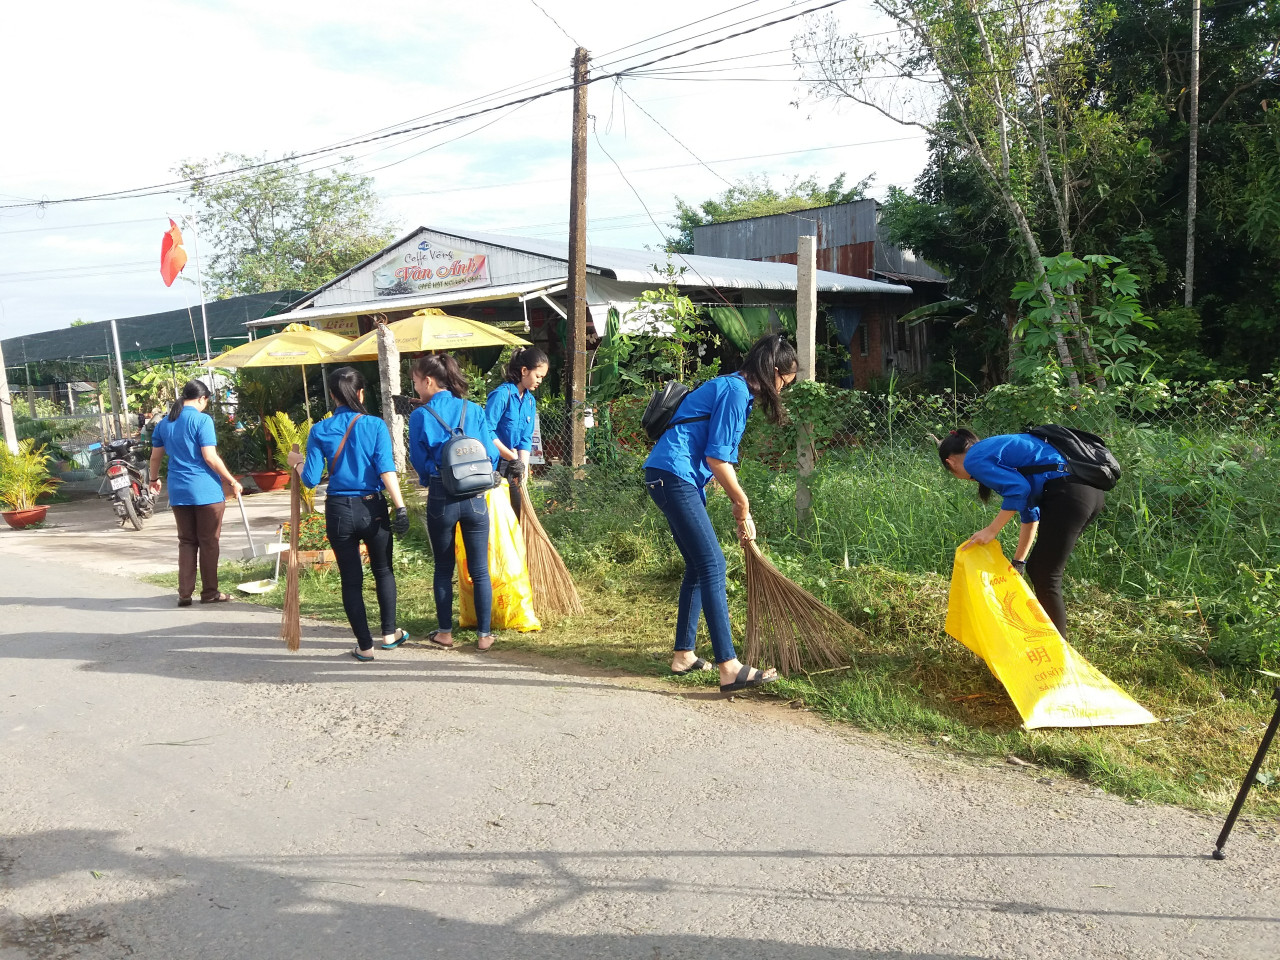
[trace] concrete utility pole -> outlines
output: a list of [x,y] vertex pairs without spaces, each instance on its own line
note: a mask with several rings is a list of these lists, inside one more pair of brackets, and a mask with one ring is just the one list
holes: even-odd
[[570,222],[568,280],[570,349],[570,387],[571,461],[573,468],[581,467],[586,460],[584,415],[587,372],[586,329],[587,313],[586,268],[586,243],[587,87],[590,59],[587,49],[578,46],[573,60],[574,76],[573,131],[571,162]]
[[120,405],[120,433],[117,435],[123,438],[133,431],[129,430],[128,417],[127,397],[122,355],[120,347],[116,319],[111,319],[110,325],[117,363],[118,382]]
[[1184,275],[1184,307],[1192,308],[1194,291],[1195,245],[1195,224],[1197,212],[1198,142],[1200,43],[1201,6],[1200,0],[1192,0],[1191,71],[1190,89],[1188,198],[1187,203],[1186,261]]
[[[817,241],[815,236],[806,235],[798,237],[797,260],[797,290],[796,331],[798,361],[797,380],[814,380],[816,376],[816,318],[817,314],[816,283],[816,257]],[[802,423],[797,425],[797,452],[798,470],[796,494],[797,519],[801,527],[806,527],[810,519],[812,495],[806,480],[814,471],[816,456],[812,439],[811,424]]]
[[3,425],[4,440],[10,453],[18,453],[18,446],[15,424],[12,409],[12,403],[2,349],[0,349],[0,419]]
[[378,361],[383,417],[389,428],[392,440],[393,456],[397,472],[402,474],[405,469],[405,444],[403,418],[396,413],[393,397],[399,393],[400,383],[399,353],[394,336],[384,322],[376,325],[376,336],[378,351]]

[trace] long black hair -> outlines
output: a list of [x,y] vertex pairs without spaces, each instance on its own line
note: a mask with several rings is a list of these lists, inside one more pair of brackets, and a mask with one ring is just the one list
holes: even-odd
[[421,356],[413,363],[413,371],[421,378],[431,377],[437,384],[459,398],[465,398],[468,392],[468,383],[454,357],[447,353],[435,353]]
[[186,402],[211,397],[211,392],[205,381],[194,379],[187,382],[183,387],[178,397],[171,406],[168,415],[168,419],[171,423],[177,420]]
[[360,414],[367,414],[367,410],[359,398],[359,392],[365,388],[365,380],[362,374],[353,367],[345,366],[333,371],[328,378],[328,388],[337,406],[345,406]]
[[[949,469],[947,461],[950,456],[965,452],[980,440],[978,436],[970,430],[963,428],[957,428],[944,437],[938,445],[938,451],[943,467]],[[992,493],[991,489],[979,481],[978,497],[984,503],[988,502]]]
[[518,384],[523,376],[523,372],[526,368],[532,370],[550,362],[547,354],[537,346],[528,346],[514,351],[507,366],[505,380],[510,383]]
[[762,404],[766,418],[772,423],[777,424],[785,420],[785,412],[776,383],[775,375],[789,375],[797,371],[798,363],[795,347],[779,334],[770,334],[757,341],[744,357],[739,371],[747,382],[757,401]]

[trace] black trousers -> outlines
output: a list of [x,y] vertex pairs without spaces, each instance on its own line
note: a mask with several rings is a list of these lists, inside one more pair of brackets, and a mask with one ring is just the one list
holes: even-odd
[[326,531],[339,569],[344,610],[361,650],[370,650],[373,644],[363,593],[364,572],[359,550],[361,541],[366,545],[378,600],[382,636],[393,635],[396,630],[397,589],[392,564],[393,540],[387,504],[382,494],[367,499],[359,497],[328,496],[325,503]]
[[1066,637],[1066,613],[1062,593],[1062,579],[1067,561],[1085,527],[1095,520],[1105,505],[1105,492],[1067,478],[1060,478],[1046,482],[1039,504],[1040,522],[1036,543],[1027,559],[1026,572],[1035,590],[1037,598],[1061,634]]

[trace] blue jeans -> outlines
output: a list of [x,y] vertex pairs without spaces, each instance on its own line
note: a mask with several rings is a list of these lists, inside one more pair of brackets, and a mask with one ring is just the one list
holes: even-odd
[[473,583],[473,597],[477,620],[477,631],[480,636],[487,636],[491,631],[492,591],[488,567],[489,515],[484,493],[460,500],[450,500],[438,479],[432,479],[429,489],[426,525],[434,556],[433,587],[439,630],[446,633],[452,631],[453,579],[455,564],[455,532],[460,527],[466,554],[467,568]]
[[694,651],[699,617],[705,616],[716,663],[722,663],[736,658],[729,619],[726,585],[726,561],[707,512],[703,493],[690,483],[662,470],[646,468],[645,482],[650,496],[665,516],[686,567],[680,590],[675,643],[675,651]]
[[335,556],[340,575],[344,609],[361,650],[372,649],[372,641],[363,593],[364,572],[359,550],[362,541],[366,544],[379,606],[381,632],[383,636],[393,635],[396,630],[397,587],[392,567],[393,543],[387,504],[382,494],[367,500],[360,497],[328,496],[325,502],[326,532]]

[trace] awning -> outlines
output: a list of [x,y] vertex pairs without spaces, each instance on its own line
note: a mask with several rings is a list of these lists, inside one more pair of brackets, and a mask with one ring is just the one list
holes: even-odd
[[552,292],[565,286],[565,280],[541,280],[414,296],[381,298],[374,300],[304,308],[245,324],[251,328],[273,327],[293,322],[310,323],[319,320],[334,320],[365,315],[384,314],[430,307],[442,307],[522,297]]

